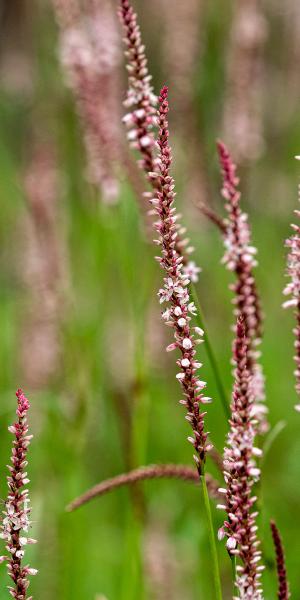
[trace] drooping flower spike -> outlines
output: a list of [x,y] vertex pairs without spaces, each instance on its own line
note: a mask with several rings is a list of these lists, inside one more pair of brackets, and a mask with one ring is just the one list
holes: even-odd
[[[291,224],[294,234],[286,240],[285,245],[289,250],[287,258],[287,268],[286,273],[290,280],[284,289],[284,295],[291,297],[282,304],[284,308],[293,307],[296,321],[296,325],[293,331],[295,335],[295,340],[294,344],[295,352],[294,358],[296,366],[294,373],[296,381],[295,388],[298,395],[300,398],[300,226],[297,224]],[[300,210],[295,210],[294,213],[299,219],[300,215]],[[300,404],[296,404],[295,408],[300,413]],[[299,201],[300,199],[300,185],[299,187]],[[300,156],[295,158],[300,160]]]
[[28,400],[21,389],[16,392],[17,400],[17,421],[9,429],[14,437],[11,461],[12,465],[8,467],[10,474],[7,478],[9,491],[5,505],[4,516],[1,527],[1,536],[5,541],[8,555],[1,556],[1,562],[7,561],[8,573],[14,584],[8,588],[12,597],[18,600],[25,600],[27,596],[27,590],[29,586],[28,575],[35,575],[38,571],[27,565],[23,566],[23,561],[26,545],[36,543],[36,540],[29,537],[30,521],[29,493],[26,487],[29,482],[26,470],[27,464],[27,452],[32,436],[28,434],[27,413],[30,407]]
[[[128,90],[124,105],[128,111],[123,119],[128,131],[127,136],[132,148],[138,151],[141,157],[138,163],[145,174],[153,192],[145,192],[144,195],[147,200],[152,198],[153,194],[160,189],[160,180],[158,176],[158,159],[156,149],[156,140],[155,129],[157,125],[157,99],[151,83],[152,78],[149,73],[147,59],[145,53],[145,47],[142,41],[140,28],[137,21],[137,16],[128,0],[121,0],[119,11],[120,18],[124,28],[125,34],[124,41],[127,49],[125,53],[128,73]],[[181,215],[177,215],[178,219],[176,225],[177,234],[176,243],[176,250],[183,258],[183,268],[192,282],[198,281],[198,275],[201,270],[193,261],[189,261],[188,257],[193,251],[188,238],[184,238],[186,230],[178,221]]]
[[244,321],[245,333],[247,340],[247,356],[248,368],[251,375],[251,383],[255,400],[260,432],[264,432],[269,428],[266,418],[267,408],[265,404],[264,380],[261,366],[258,361],[261,354],[257,348],[261,341],[261,335],[262,317],[259,298],[253,273],[253,269],[257,264],[256,257],[256,249],[251,243],[251,234],[247,214],[241,210],[240,203],[241,194],[238,188],[239,180],[236,174],[236,167],[226,147],[222,142],[218,142],[218,149],[223,178],[222,194],[226,202],[225,207],[229,217],[224,220],[225,230],[223,234],[225,249],[225,254],[223,258],[223,262],[229,270],[235,273],[236,281],[231,287],[234,294],[235,317],[242,316]]
[[274,545],[276,554],[276,562],[278,581],[278,600],[287,600],[290,598],[289,587],[287,579],[287,573],[286,569],[285,560],[284,550],[280,534],[275,522],[271,520],[270,526]]
[[230,431],[228,435],[228,445],[224,451],[224,476],[226,487],[218,489],[224,496],[224,503],[217,506],[227,512],[227,518],[219,532],[219,539],[227,538],[226,546],[229,554],[238,556],[238,563],[235,583],[241,600],[262,600],[262,591],[260,583],[261,572],[264,567],[260,564],[261,558],[256,521],[257,513],[253,507],[256,499],[252,492],[253,485],[258,480],[260,472],[255,463],[255,457],[261,455],[261,451],[254,446],[256,425],[253,394],[251,384],[251,377],[247,363],[247,338],[245,334],[244,319],[240,317],[237,323],[236,337],[234,346],[235,380],[231,408]]
[[[127,473],[122,474],[101,482],[74,500],[67,506],[66,510],[71,511],[75,510],[95,498],[103,495],[122,486],[126,486],[141,481],[152,479],[175,479],[188,482],[199,483],[199,477],[196,469],[185,465],[167,464],[161,465],[151,465],[137,468]],[[218,491],[219,486],[217,482],[210,474],[206,473],[205,476],[209,494],[211,498],[220,499],[220,495]]]
[[167,351],[178,349],[181,355],[177,362],[180,370],[177,376],[182,388],[184,399],[180,402],[186,407],[187,413],[186,418],[190,423],[194,434],[188,438],[194,447],[195,453],[194,457],[199,473],[202,474],[206,453],[210,447],[204,427],[204,413],[201,406],[211,401],[209,397],[204,396],[203,390],[206,386],[205,382],[199,379],[197,372],[201,365],[196,358],[196,345],[202,342],[203,331],[198,328],[192,328],[190,322],[192,316],[196,314],[196,308],[190,297],[189,290],[189,280],[183,272],[183,259],[176,249],[177,229],[176,225],[177,219],[176,209],[174,205],[175,196],[174,187],[174,181],[170,173],[172,158],[168,139],[169,135],[167,115],[169,110],[168,99],[168,90],[165,86],[161,91],[159,100],[158,123],[159,130],[158,137],[158,173],[159,187],[155,196],[151,201],[154,213],[158,218],[154,225],[159,237],[154,241],[161,249],[161,254],[157,259],[165,274],[163,288],[159,290],[160,303],[167,305],[162,315],[167,324],[173,329],[175,341],[168,346]]

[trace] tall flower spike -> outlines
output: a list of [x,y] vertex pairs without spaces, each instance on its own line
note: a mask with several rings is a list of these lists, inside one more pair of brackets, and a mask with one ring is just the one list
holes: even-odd
[[[283,294],[291,297],[283,303],[283,307],[286,308],[293,307],[296,321],[296,325],[293,331],[295,335],[295,340],[294,344],[295,352],[294,358],[296,365],[294,373],[296,380],[295,388],[298,395],[300,398],[300,226],[296,224],[292,224],[291,226],[294,232],[292,236],[286,240],[285,246],[290,250],[287,257],[287,269],[286,273],[290,280],[284,290]],[[300,413],[300,404],[296,404],[295,409]],[[300,217],[300,210],[295,210],[296,217]],[[300,200],[300,184],[299,186],[299,202]],[[300,157],[295,158],[300,159]]]
[[278,580],[278,600],[288,600],[290,596],[286,569],[284,551],[282,542],[280,534],[278,529],[274,521],[271,521],[270,525],[276,554],[276,561]]
[[261,553],[258,548],[260,543],[257,538],[256,513],[253,509],[256,498],[252,493],[252,488],[261,473],[255,464],[255,457],[261,453],[254,445],[256,423],[253,415],[254,404],[251,386],[251,377],[247,365],[247,338],[245,334],[244,320],[240,317],[237,323],[237,329],[234,347],[234,358],[236,366],[234,387],[231,408],[230,431],[228,435],[228,445],[224,451],[224,476],[226,487],[218,490],[224,494],[224,503],[217,507],[226,511],[228,516],[219,532],[219,539],[227,537],[227,549],[230,555],[238,555],[240,562],[237,567],[236,584],[240,600],[262,600],[262,592],[260,582],[261,571],[264,567],[260,565]]
[[159,188],[155,196],[151,201],[154,213],[159,218],[153,226],[158,233],[158,239],[154,241],[161,247],[161,255],[157,259],[165,273],[164,286],[159,292],[160,303],[166,303],[167,307],[162,315],[167,324],[173,328],[175,341],[167,347],[167,351],[178,349],[182,355],[177,361],[180,370],[177,376],[184,394],[184,398],[181,402],[186,408],[187,412],[186,419],[190,422],[193,432],[193,436],[188,438],[194,447],[195,453],[194,457],[199,473],[202,474],[206,453],[210,447],[207,441],[207,434],[204,429],[204,417],[206,413],[201,410],[201,405],[210,402],[210,398],[204,396],[202,392],[207,384],[198,378],[197,372],[201,365],[195,357],[196,353],[196,345],[202,341],[203,331],[190,325],[191,315],[196,315],[196,308],[190,298],[188,286],[189,282],[183,271],[183,259],[176,249],[177,230],[176,225],[177,217],[174,205],[175,196],[174,187],[174,180],[170,174],[171,162],[171,151],[168,140],[169,136],[167,115],[169,110],[168,101],[168,89],[163,87],[159,100],[158,123],[159,130],[158,137],[159,156],[158,154]]
[[226,202],[225,207],[228,213],[228,218],[223,221],[226,227],[224,235],[225,252],[223,262],[229,270],[236,274],[236,283],[230,286],[235,296],[233,300],[235,305],[234,316],[243,316],[247,343],[247,364],[251,377],[251,383],[256,406],[257,417],[259,424],[259,432],[264,433],[268,428],[266,417],[267,409],[264,403],[265,398],[264,389],[264,379],[261,366],[258,361],[260,354],[257,348],[261,341],[261,333],[262,318],[259,298],[253,273],[253,268],[258,264],[255,258],[256,248],[251,245],[251,234],[248,222],[248,215],[241,210],[240,203],[241,194],[238,189],[239,180],[236,174],[236,167],[226,147],[222,142],[218,142],[218,149],[223,178],[222,194]]
[[[32,436],[28,434],[27,413],[30,407],[29,402],[20,388],[16,393],[17,399],[17,421],[8,429],[14,436],[12,455],[11,459],[12,465],[8,467],[11,474],[7,477],[9,492],[5,505],[4,517],[1,528],[2,529],[1,536],[6,542],[6,549],[9,555],[0,557],[2,562],[7,560],[8,572],[13,582],[13,586],[8,588],[12,597],[18,600],[25,600],[27,597],[27,591],[29,584],[28,576],[37,574],[37,570],[27,566],[22,566],[25,545],[37,542],[28,536],[30,525],[29,517],[31,510],[28,505],[29,503],[28,490],[23,488],[29,483],[26,470],[27,464],[27,452]],[[32,600],[31,596],[28,600]]]
[[[142,168],[153,191],[144,194],[147,199],[152,198],[153,192],[160,191],[160,183],[154,130],[157,124],[156,114],[157,106],[157,98],[154,93],[151,83],[152,78],[148,71],[147,60],[145,53],[145,47],[142,42],[140,27],[137,22],[137,16],[128,0],[121,0],[119,14],[125,33],[124,41],[127,48],[126,55],[129,78],[129,87],[124,105],[129,111],[124,117],[123,121],[128,129],[127,137],[132,148],[137,150],[141,154],[141,159],[138,164]],[[183,269],[192,282],[198,281],[198,275],[201,270],[193,261],[189,261],[186,255],[190,255],[193,251],[188,238],[183,238],[186,231],[177,221],[176,226],[177,231],[176,248],[177,252],[183,256]]]

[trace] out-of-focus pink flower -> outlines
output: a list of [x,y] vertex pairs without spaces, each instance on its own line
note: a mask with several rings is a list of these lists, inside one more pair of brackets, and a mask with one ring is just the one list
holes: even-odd
[[183,596],[182,589],[180,585],[178,574],[180,571],[180,564],[178,559],[176,559],[176,551],[169,535],[169,526],[167,514],[162,515],[160,514],[151,519],[145,531],[144,553],[144,560],[145,572],[148,582],[150,596],[158,600],[181,600]]
[[28,209],[26,217],[22,223],[22,245],[21,276],[23,280],[28,301],[23,320],[20,348],[22,375],[27,386],[37,388],[45,386],[59,371],[61,359],[60,346],[60,327],[65,311],[65,291],[68,284],[67,261],[64,235],[58,201],[61,194],[60,180],[55,153],[52,144],[44,141],[36,144],[24,178],[25,195]]
[[80,12],[78,0],[51,0],[54,8],[56,19],[60,27],[63,29],[72,25],[79,18]]
[[224,137],[232,148],[235,160],[239,165],[247,163],[256,159],[260,156],[264,148],[263,113],[264,69],[264,62],[263,51],[268,32],[267,21],[263,12],[263,4],[258,0],[238,0],[235,4],[233,12],[233,19],[230,36],[227,66],[226,91],[224,109]]
[[199,105],[196,92],[197,82],[202,69],[202,62],[205,34],[205,0],[186,0],[182,2],[174,2],[170,6],[170,0],[152,0],[151,9],[153,17],[162,28],[164,33],[160,36],[161,44],[161,55],[160,60],[163,68],[164,76],[168,78],[170,89],[172,89],[172,104],[174,108],[172,116],[172,123],[176,132],[173,150],[181,165],[181,170],[189,175],[185,177],[183,198],[185,210],[190,212],[191,218],[195,217],[195,205],[200,199],[208,204],[211,192],[202,133],[199,124]]
[[118,104],[119,97],[118,88],[118,72],[120,61],[120,51],[119,36],[113,10],[109,0],[102,0],[94,6],[94,2],[85,13],[79,9],[77,4],[68,0],[54,0],[54,4],[60,29],[60,57],[67,77],[67,81],[74,94],[77,111],[81,119],[87,156],[88,169],[87,174],[89,181],[101,190],[103,201],[110,204],[118,200],[118,180],[116,171],[120,157],[119,113]]

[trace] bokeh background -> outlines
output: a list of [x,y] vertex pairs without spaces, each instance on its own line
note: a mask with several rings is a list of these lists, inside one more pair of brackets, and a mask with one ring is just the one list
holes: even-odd
[[[114,18],[117,3],[98,0],[81,6],[85,20],[93,9],[99,20],[98,51],[104,54],[113,46],[113,68],[103,79],[95,102],[104,110],[108,135],[102,150],[111,170],[108,185],[87,173],[83,126],[68,74],[70,59],[62,49],[63,30],[54,17],[53,5],[45,0],[2,0],[0,4],[1,26],[0,59],[0,280],[0,417],[1,499],[6,495],[6,472],[11,440],[6,428],[14,416],[16,387],[23,386],[31,401],[31,427],[34,437],[30,451],[30,468],[33,534],[40,542],[29,551],[30,563],[39,570],[30,587],[34,598],[79,600],[213,599],[209,549],[200,491],[195,485],[171,481],[151,481],[131,490],[121,489],[70,514],[63,509],[70,500],[97,482],[141,464],[170,462],[191,464],[191,448],[186,442],[188,427],[178,402],[181,393],[175,378],[174,356],[164,353],[170,335],[161,322],[157,295],[161,278],[140,198],[144,184],[128,148],[120,119],[127,82],[121,52],[121,30],[116,19],[114,34],[105,38],[104,9]],[[299,67],[300,53],[300,9],[298,0],[221,0],[209,1],[135,0],[156,92],[163,83],[170,85],[171,137],[174,148],[178,201],[202,271],[197,287],[208,329],[228,396],[232,386],[230,359],[232,312],[229,275],[220,263],[223,250],[219,233],[201,214],[196,204],[205,200],[223,215],[215,141],[220,136],[228,143],[239,165],[244,208],[249,212],[259,256],[257,278],[265,315],[265,333],[262,348],[271,426],[282,425],[263,462],[262,492],[263,500],[260,523],[266,569],[264,580],[267,600],[276,597],[274,558],[268,522],[275,517],[285,543],[289,576],[294,598],[300,593],[299,557],[300,454],[299,415],[294,411],[292,314],[281,309],[285,262],[284,244],[296,205],[299,168],[293,156],[300,153]],[[204,346],[200,346],[204,377],[214,401],[206,418],[216,448],[223,448],[227,427]],[[225,598],[231,598],[230,566],[223,543],[218,544]],[[5,565],[1,566],[0,598],[7,598]],[[222,512],[214,511],[216,529],[222,522]],[[108,154],[111,132],[114,145],[112,157]],[[208,470],[217,474],[209,459]]]

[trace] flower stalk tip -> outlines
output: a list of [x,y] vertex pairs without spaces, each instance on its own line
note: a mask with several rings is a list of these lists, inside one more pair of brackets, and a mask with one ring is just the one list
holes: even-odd
[[287,579],[287,573],[286,569],[285,560],[284,550],[280,534],[276,524],[272,519],[270,524],[272,536],[276,554],[276,561],[278,581],[278,600],[287,600],[290,598],[289,587]]

